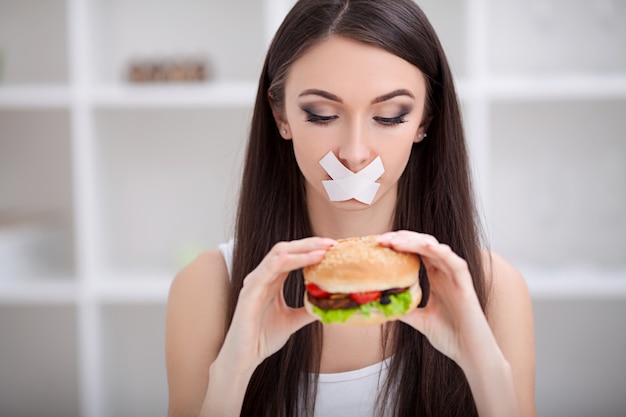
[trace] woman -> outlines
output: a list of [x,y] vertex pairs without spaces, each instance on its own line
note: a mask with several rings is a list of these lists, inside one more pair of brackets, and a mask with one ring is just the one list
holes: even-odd
[[[533,327],[530,300],[523,278],[504,260],[481,249],[460,115],[450,70],[438,39],[423,13],[411,0],[300,0],[289,13],[272,42],[261,75],[244,169],[233,248],[204,253],[178,274],[171,287],[167,316],[166,349],[170,399],[169,416],[293,416],[298,415],[489,416],[535,416]],[[399,251],[419,253],[426,268],[421,280],[426,293],[421,306],[397,321],[383,326],[352,328],[323,325],[302,309],[304,287],[301,268],[318,262],[338,238],[379,234],[379,243]],[[319,162],[328,153],[355,174],[379,157],[384,168],[371,201],[359,201],[349,194],[342,199],[327,192],[322,182],[331,179]]]

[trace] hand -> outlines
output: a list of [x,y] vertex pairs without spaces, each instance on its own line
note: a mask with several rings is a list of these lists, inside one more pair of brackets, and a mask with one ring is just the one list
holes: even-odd
[[428,275],[430,287],[429,299],[425,307],[416,309],[399,319],[423,333],[436,349],[457,362],[460,366],[472,360],[471,355],[485,351],[485,347],[498,349],[495,339],[480,305],[466,261],[453,252],[449,246],[440,243],[432,236],[409,231],[399,231],[381,235],[378,240],[380,244],[402,252],[412,252],[420,255]]
[[322,238],[307,238],[300,240],[277,243],[254,270],[245,278],[231,325],[225,339],[221,352],[229,355],[231,364],[242,372],[250,373],[265,359],[280,349],[292,334],[315,319],[306,312],[304,308],[291,308],[286,304],[283,294],[283,284],[290,271],[320,262],[328,248],[336,244],[334,240]]

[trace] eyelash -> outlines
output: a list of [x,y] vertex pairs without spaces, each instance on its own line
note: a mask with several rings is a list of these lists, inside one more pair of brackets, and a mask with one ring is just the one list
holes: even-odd
[[407,122],[405,118],[405,116],[409,113],[407,112],[403,112],[403,113],[395,117],[389,118],[378,117],[374,117],[374,120],[386,126],[393,126],[401,124]]
[[309,122],[324,125],[329,123],[334,120],[338,118],[338,116],[324,116],[318,115],[309,110],[305,109],[303,109],[307,115],[306,121]]
[[[324,125],[328,124],[334,120],[335,120],[339,117],[335,115],[331,116],[324,116],[318,115],[310,111],[311,110],[303,109],[307,115],[306,121],[317,124]],[[385,126],[393,126],[401,124],[407,122],[405,116],[409,113],[405,111],[401,114],[395,117],[390,118],[378,117],[374,117],[374,120],[380,123]]]

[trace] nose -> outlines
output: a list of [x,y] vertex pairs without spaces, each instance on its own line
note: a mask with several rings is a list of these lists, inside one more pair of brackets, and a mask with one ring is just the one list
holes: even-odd
[[355,122],[346,133],[337,154],[340,161],[349,169],[354,172],[358,172],[368,164],[373,158],[373,154],[367,134],[366,129],[364,129]]

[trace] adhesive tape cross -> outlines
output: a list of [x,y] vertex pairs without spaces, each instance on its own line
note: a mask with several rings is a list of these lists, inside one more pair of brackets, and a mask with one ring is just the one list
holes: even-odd
[[352,172],[340,162],[331,150],[320,160],[320,164],[332,179],[322,181],[324,187],[331,201],[346,201],[352,199],[359,201],[366,204],[371,204],[380,186],[376,181],[384,173],[384,169],[381,158],[379,156],[357,173]]

